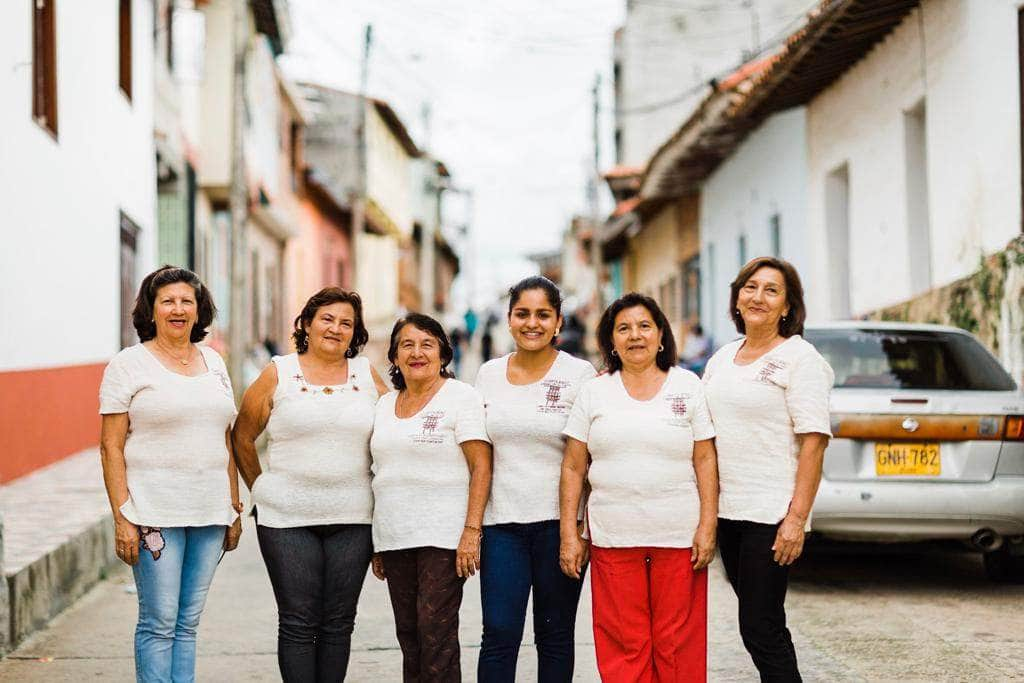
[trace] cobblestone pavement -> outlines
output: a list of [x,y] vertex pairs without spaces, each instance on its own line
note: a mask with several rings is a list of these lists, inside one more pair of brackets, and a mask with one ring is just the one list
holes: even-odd
[[[873,546],[839,550],[816,550],[800,562],[789,596],[790,622],[806,681],[853,681],[1024,680],[1024,587],[995,586],[985,580],[977,557],[954,552],[903,547],[892,549]],[[0,665],[0,682],[132,680],[131,638],[136,608],[129,572],[120,569],[41,632],[32,637]],[[227,556],[217,574],[200,631],[198,674],[201,681],[277,681],[275,650],[275,606],[250,525],[239,550]],[[400,681],[400,659],[385,586],[368,575],[357,622],[349,681]],[[712,572],[709,627],[710,675],[712,681],[751,681],[757,679],[736,633],[734,600],[716,561]],[[462,614],[463,669],[467,681],[472,680],[478,651],[480,627],[478,580],[468,583]],[[577,681],[598,681],[593,651],[588,591],[584,596],[577,633]],[[535,655],[529,631],[520,658],[519,681],[536,680]]]

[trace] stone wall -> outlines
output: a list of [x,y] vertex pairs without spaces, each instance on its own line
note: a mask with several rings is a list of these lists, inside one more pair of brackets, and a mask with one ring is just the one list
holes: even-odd
[[902,303],[868,313],[865,318],[875,320],[933,323],[956,326],[975,334],[998,358],[1018,382],[1024,381],[1024,234],[1011,241],[1004,250],[980,259],[978,268],[970,275]]

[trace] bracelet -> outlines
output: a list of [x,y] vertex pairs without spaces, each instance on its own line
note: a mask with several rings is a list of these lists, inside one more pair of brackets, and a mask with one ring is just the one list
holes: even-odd
[[464,525],[464,528],[467,529],[475,531],[482,534],[482,530],[481,528],[470,525]]

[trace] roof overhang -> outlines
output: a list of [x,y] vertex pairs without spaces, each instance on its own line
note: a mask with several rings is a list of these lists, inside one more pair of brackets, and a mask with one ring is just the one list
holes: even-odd
[[808,15],[803,26],[788,38],[784,46],[771,56],[746,65],[720,83],[712,83],[713,89],[676,133],[656,151],[641,182],[640,196],[646,199],[673,199],[692,191],[735,151],[749,133],[774,113],[806,104],[860,60],[919,4],[921,0],[823,0]]

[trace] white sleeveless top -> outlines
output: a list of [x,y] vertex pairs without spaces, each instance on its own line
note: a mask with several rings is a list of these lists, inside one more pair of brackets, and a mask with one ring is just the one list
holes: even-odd
[[371,486],[369,442],[373,427],[374,409],[378,396],[368,360],[360,356],[348,360],[349,375],[345,384],[329,386],[307,384],[300,367],[297,354],[273,357],[279,376],[273,399],[273,408],[267,426],[269,440],[266,468],[253,485],[252,495],[260,525],[278,528],[332,524],[368,524],[372,522],[373,498]]

